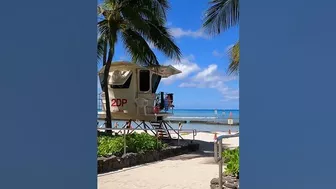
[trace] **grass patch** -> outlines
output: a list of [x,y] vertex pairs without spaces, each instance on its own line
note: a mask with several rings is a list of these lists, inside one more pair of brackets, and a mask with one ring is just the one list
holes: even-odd
[[[166,144],[159,141],[153,136],[149,135],[145,133],[138,134],[136,133],[131,133],[133,134],[126,135],[126,149],[128,153],[132,152],[133,153],[142,153],[148,151],[155,150],[159,150],[167,146]],[[116,156],[120,156],[123,154],[124,148],[124,137],[123,135],[117,136],[112,136],[101,134],[98,137],[98,149],[97,153],[98,157],[115,155]]]
[[230,174],[234,176],[238,176],[239,174],[239,146],[238,148],[231,150],[224,150],[226,151],[222,152],[222,156],[224,160],[224,161],[227,165],[227,167],[225,172],[226,174]]

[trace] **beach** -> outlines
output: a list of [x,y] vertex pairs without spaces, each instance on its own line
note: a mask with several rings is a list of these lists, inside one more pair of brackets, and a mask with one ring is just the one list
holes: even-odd
[[[136,189],[140,188],[147,189],[205,189],[210,188],[210,182],[212,178],[218,177],[218,164],[215,163],[213,155],[213,149],[214,133],[204,132],[198,132],[194,141],[200,144],[200,150],[194,153],[186,154],[166,159],[165,160],[123,169],[122,170],[98,175],[98,189],[109,189],[113,188],[118,189]],[[234,138],[223,139],[223,148],[234,148],[239,146],[239,137],[232,137]],[[192,140],[193,138],[192,134],[182,136],[185,140]],[[216,132],[217,136],[224,135],[228,135],[228,132]]]
[[[173,112],[174,114],[166,119],[172,127],[172,128],[177,129],[178,127],[178,122],[181,121],[183,125],[183,129],[190,130],[196,129],[198,131],[205,131],[216,132],[218,131],[223,132],[227,132],[229,129],[234,132],[239,132],[239,125],[233,125],[231,126],[227,125],[228,121],[226,120],[230,117],[230,113],[232,113],[232,117],[235,123],[239,123],[239,110],[217,110],[217,114],[215,114],[214,109],[203,110],[201,109],[175,109]],[[112,120],[112,125],[118,122],[119,128],[125,125],[126,121],[120,121]],[[102,120],[98,120],[99,124],[97,125],[101,125],[105,122]],[[208,124],[212,122],[222,122],[222,124]],[[137,127],[133,122],[132,125],[133,127]]]

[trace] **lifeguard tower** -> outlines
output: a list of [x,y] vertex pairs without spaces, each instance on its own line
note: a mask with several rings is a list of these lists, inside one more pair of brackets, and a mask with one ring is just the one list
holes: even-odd
[[[111,110],[111,115],[113,120],[122,120],[135,122],[137,127],[146,130],[144,131],[150,130],[155,134],[159,134],[164,138],[171,138],[171,136],[167,129],[173,129],[164,119],[173,114],[173,94],[161,92],[157,94],[157,89],[162,78],[166,78],[181,73],[181,71],[171,66],[151,66],[143,67],[133,63],[124,61],[120,62],[113,62],[110,68],[108,80],[108,87]],[[98,112],[98,119],[105,119],[106,117],[105,110],[106,112],[106,106],[105,95],[103,92],[101,95],[102,112]],[[105,67],[103,67],[98,73],[100,81],[102,81]],[[137,122],[138,121],[142,122],[139,125]],[[177,135],[178,133],[174,130]]]

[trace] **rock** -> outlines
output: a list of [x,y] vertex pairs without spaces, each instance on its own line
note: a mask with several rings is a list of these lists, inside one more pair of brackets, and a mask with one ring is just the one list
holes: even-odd
[[223,183],[224,186],[229,188],[232,189],[238,189],[238,186],[234,184],[228,183]]
[[121,168],[123,166],[121,166],[119,161],[115,161],[117,162],[112,162],[111,168],[106,172],[110,171],[117,170]]
[[172,156],[173,152],[173,149],[166,149],[164,150],[163,150],[160,157],[162,158],[160,159],[164,159]]
[[[223,183],[222,189],[239,189],[239,179],[238,179],[235,177],[231,175],[229,175],[223,174],[223,181],[222,179]],[[219,178],[213,178],[210,182],[210,187],[211,189],[213,188],[217,188],[215,187],[219,188]]]
[[223,176],[223,183],[225,181],[231,183],[233,183],[237,181],[237,179],[233,177],[229,176],[225,176],[224,178]]
[[210,189],[219,189],[221,188],[217,185],[210,185]]
[[137,165],[145,163],[145,160],[144,153],[139,153],[138,155],[137,153],[136,164]]
[[102,167],[102,172],[107,172],[111,170],[111,165],[110,161],[111,163],[110,159],[106,158],[104,160],[103,158]]
[[152,153],[154,161],[158,161],[160,159],[159,152],[157,151],[153,151]]
[[145,152],[145,161],[146,163],[151,162],[154,160],[153,156],[151,152],[147,152],[146,154]]
[[138,154],[134,153],[130,153],[123,155],[122,158],[123,163],[127,166],[133,166],[137,164],[137,158]]
[[219,179],[217,178],[213,178],[210,183],[213,184],[214,184],[218,185],[219,183]]
[[119,161],[118,160],[119,158],[118,157],[113,155],[114,156],[111,156],[107,159],[109,159],[113,162]]
[[97,169],[98,173],[104,172],[103,171],[104,166],[103,163],[103,158],[98,158],[97,163]]

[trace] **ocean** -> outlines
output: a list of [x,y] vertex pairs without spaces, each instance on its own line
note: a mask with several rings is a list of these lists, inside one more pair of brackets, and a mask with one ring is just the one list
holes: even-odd
[[[216,131],[221,132],[227,132],[229,129],[234,132],[239,131],[239,126],[231,126],[227,125],[227,120],[230,116],[233,119],[234,123],[239,123],[239,110],[224,110],[204,109],[175,109],[173,116],[167,118],[167,120],[182,120],[188,122],[183,124],[183,129],[195,129],[198,131],[208,131],[212,132]],[[189,123],[189,121],[207,121],[211,122],[211,121],[223,123],[224,124],[217,124],[195,123]],[[178,128],[178,123],[170,123],[171,126],[176,129]],[[118,121],[119,127],[121,127],[126,123],[123,121]],[[103,121],[99,121],[99,125],[103,124]],[[116,121],[115,121],[112,122],[113,126]],[[136,126],[131,125],[134,127]]]

